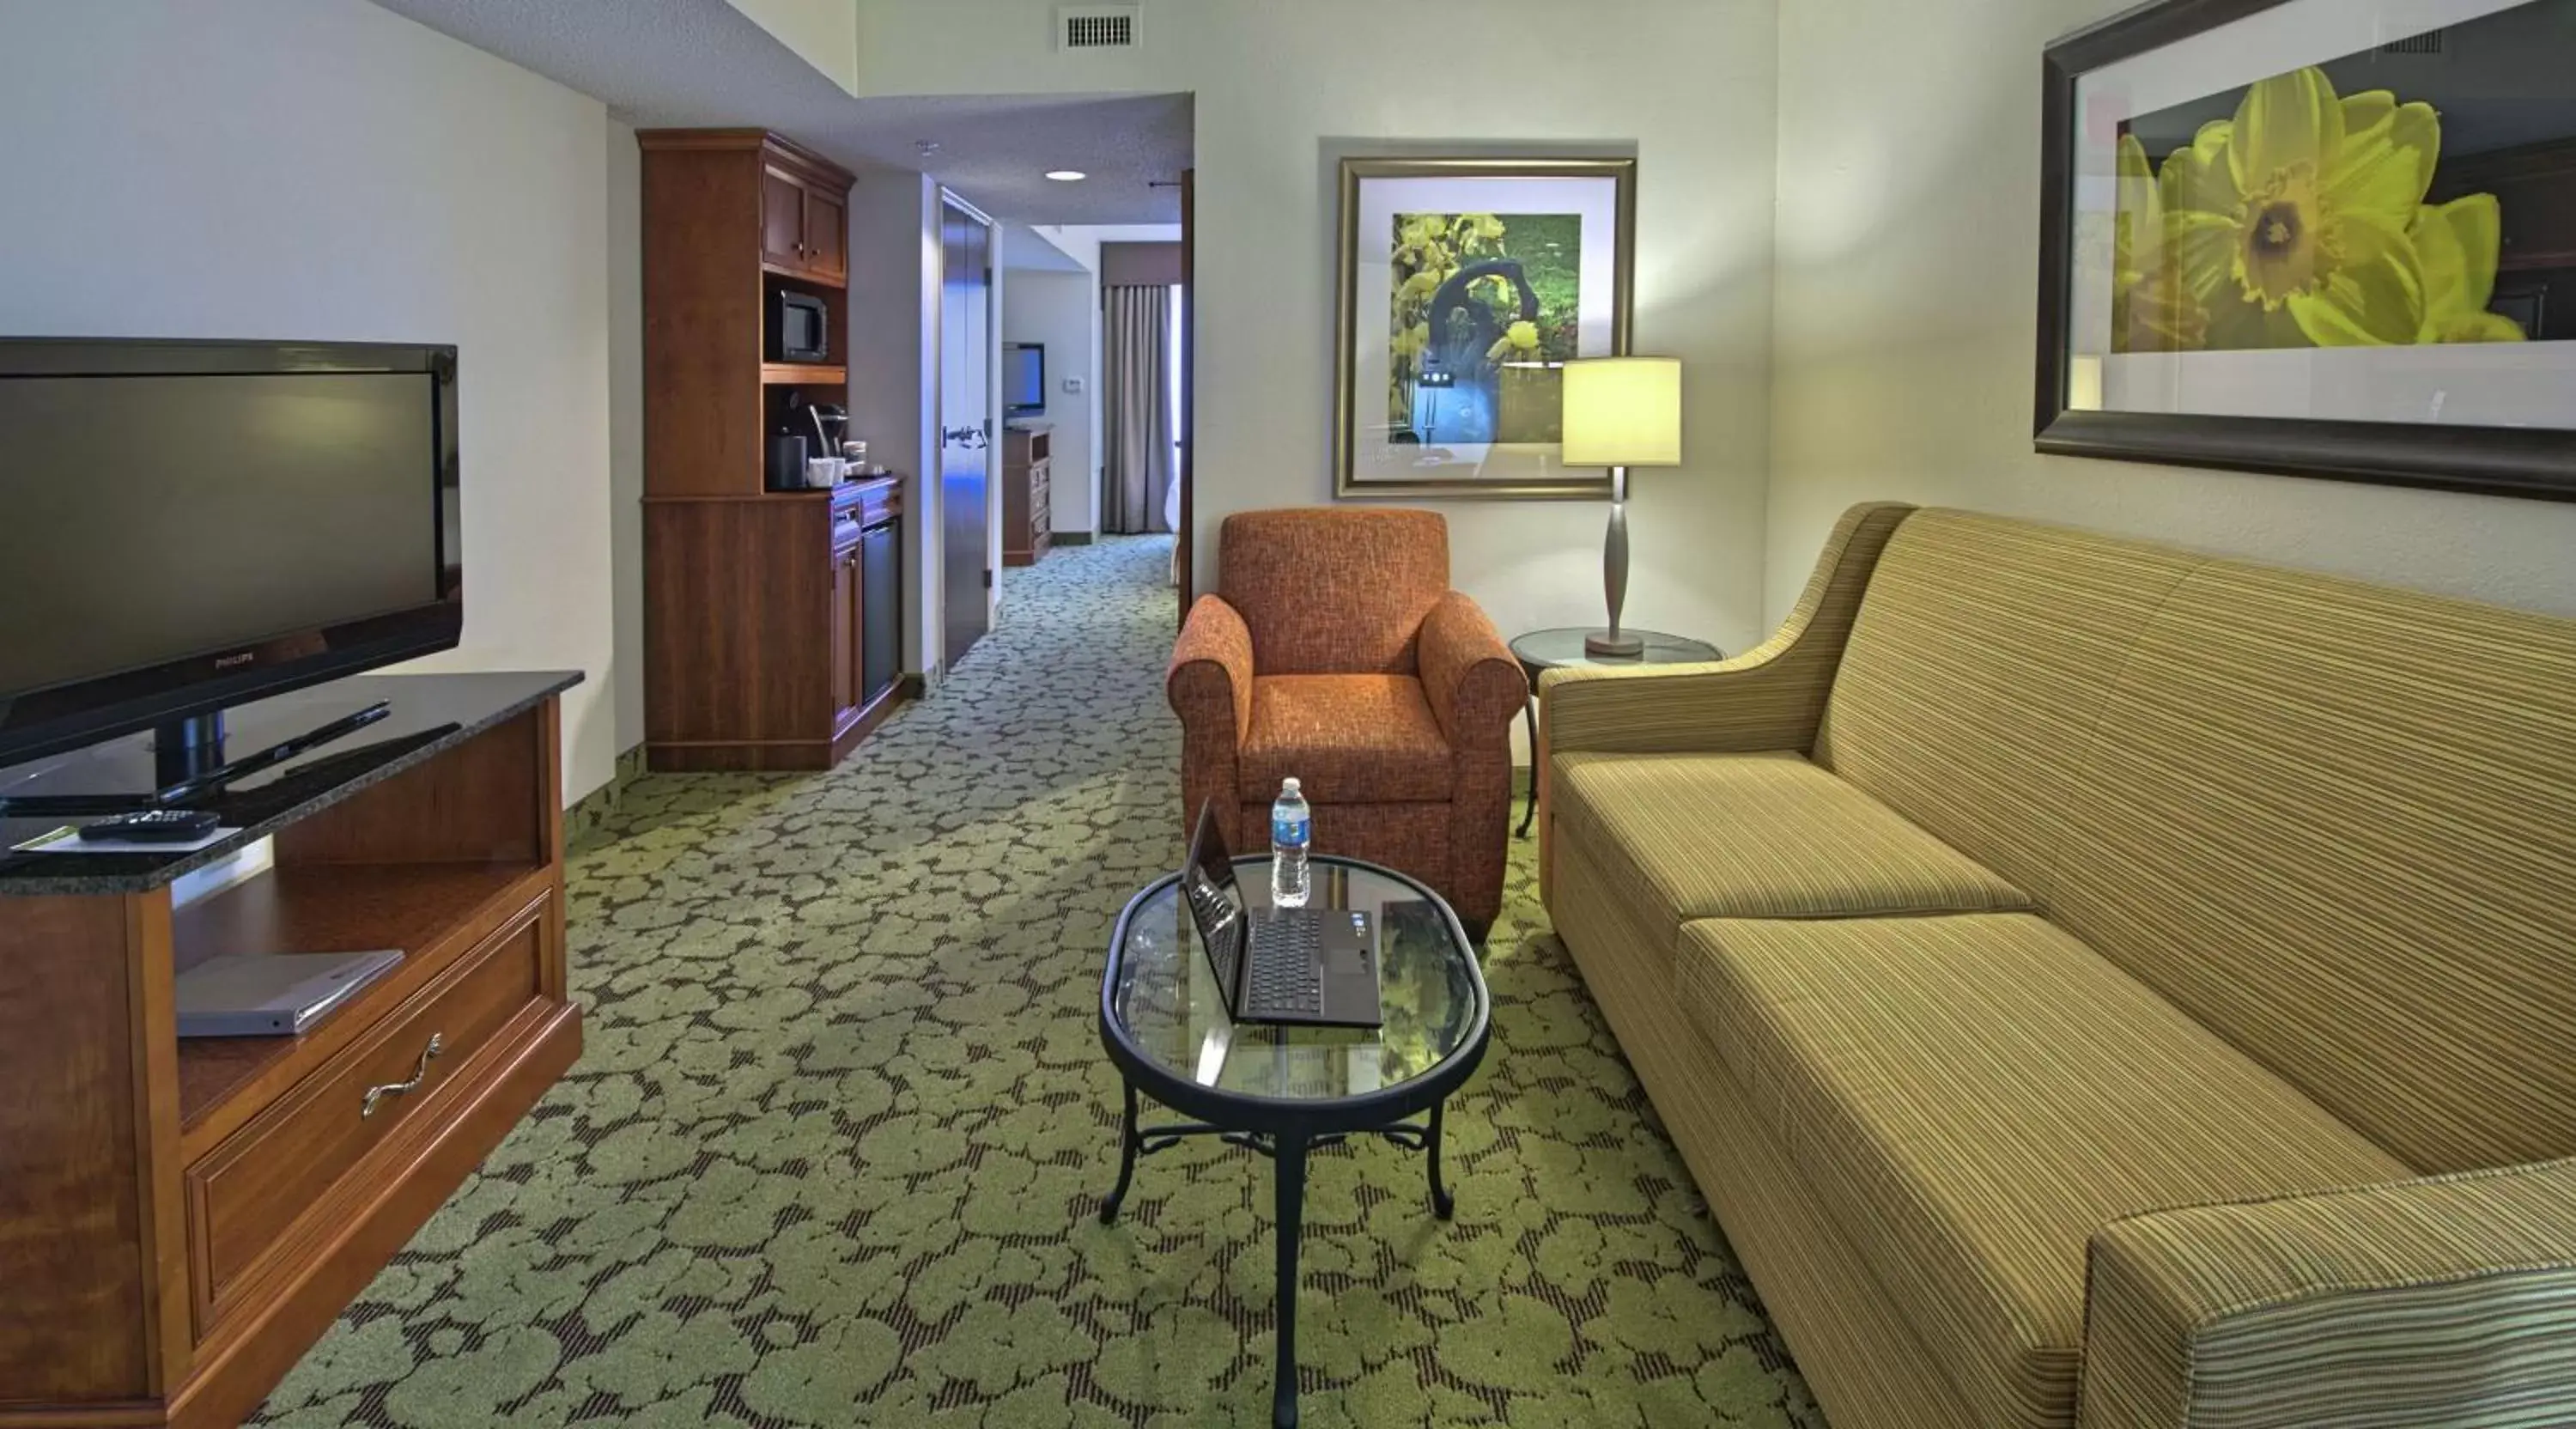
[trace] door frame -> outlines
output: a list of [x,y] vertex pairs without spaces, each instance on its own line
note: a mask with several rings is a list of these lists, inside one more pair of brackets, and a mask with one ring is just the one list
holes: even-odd
[[1180,484],[1179,518],[1175,532],[1175,576],[1179,622],[1185,625],[1193,599],[1194,567],[1194,478],[1195,334],[1199,309],[1195,297],[1194,244],[1195,167],[1182,170],[1180,178],[1180,264],[1182,316],[1178,426],[1178,466],[1174,479]]
[[[930,375],[932,431],[938,438],[923,485],[940,491],[936,526],[926,530],[925,546],[937,549],[939,563],[934,586],[939,604],[936,632],[943,675],[954,672],[947,646],[950,577],[947,568],[947,507],[944,480],[948,345],[947,328],[948,300],[946,221],[950,208],[986,230],[987,368],[987,412],[982,420],[988,453],[995,452],[991,372],[998,352],[994,336],[999,330],[998,295],[994,289],[992,260],[1000,226],[977,205],[943,184],[936,184],[934,223],[940,257]],[[997,579],[993,546],[999,527],[995,505],[999,496],[999,481],[988,454],[984,486],[985,497],[983,615],[984,635],[992,634]]]

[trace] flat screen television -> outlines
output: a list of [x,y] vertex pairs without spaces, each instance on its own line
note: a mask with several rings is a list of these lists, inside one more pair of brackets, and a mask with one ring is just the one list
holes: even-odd
[[1009,343],[1005,345],[1003,355],[1003,388],[1007,416],[1017,417],[1039,415],[1046,410],[1046,373],[1044,344]]
[[455,646],[463,618],[455,348],[367,344],[0,338],[0,767],[157,725],[169,733],[225,707]]

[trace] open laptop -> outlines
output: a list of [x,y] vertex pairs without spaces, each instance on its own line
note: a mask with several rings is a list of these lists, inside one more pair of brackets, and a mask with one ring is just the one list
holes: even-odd
[[1246,904],[1211,801],[1203,805],[1180,878],[1181,891],[1234,1021],[1297,1025],[1377,1027],[1381,1024],[1375,928],[1368,912],[1306,908],[1253,910]]

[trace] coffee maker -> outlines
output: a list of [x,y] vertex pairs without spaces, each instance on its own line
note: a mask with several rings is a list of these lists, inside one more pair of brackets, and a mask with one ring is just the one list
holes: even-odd
[[770,490],[798,490],[810,487],[807,462],[812,458],[837,458],[848,421],[846,410],[837,404],[814,403],[801,391],[790,393],[786,405],[786,423],[769,438],[766,478]]

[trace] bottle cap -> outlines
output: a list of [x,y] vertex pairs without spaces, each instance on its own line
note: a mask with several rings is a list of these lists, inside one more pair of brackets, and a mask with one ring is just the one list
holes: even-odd
[[1294,776],[1283,779],[1282,794],[1286,795],[1299,793],[1301,788],[1299,780]]

